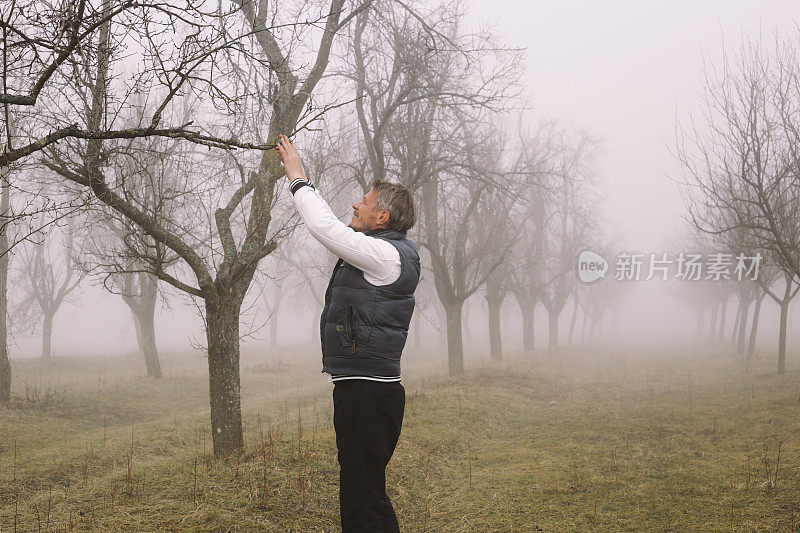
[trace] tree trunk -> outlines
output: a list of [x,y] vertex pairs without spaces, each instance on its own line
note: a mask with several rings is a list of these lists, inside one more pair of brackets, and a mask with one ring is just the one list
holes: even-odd
[[470,325],[471,313],[471,305],[465,302],[462,308],[462,327],[463,337],[466,342],[467,346],[474,346],[474,341],[472,337],[472,333]]
[[742,305],[742,311],[739,317],[740,321],[737,332],[737,353],[744,354],[745,337],[747,322],[749,313],[750,303],[749,301],[743,302]]
[[501,325],[501,309],[505,294],[503,290],[503,280],[498,276],[494,274],[488,277],[486,283],[486,299],[488,310],[488,317],[490,352],[491,359],[499,362],[502,358],[502,344],[501,340],[502,336]]
[[282,287],[276,281],[273,285],[272,296],[272,302],[266,302],[272,310],[269,317],[270,324],[269,326],[270,348],[278,348],[278,324],[280,305],[282,298]]
[[585,344],[587,339],[587,328],[589,324],[591,318],[590,314],[584,310],[582,319],[581,338],[581,344]]
[[464,373],[464,361],[462,331],[462,311],[463,301],[445,308],[447,328],[447,340],[449,372],[450,376],[460,375]]
[[596,342],[597,337],[602,323],[603,315],[603,311],[593,314],[591,324],[589,335],[589,342],[592,343]]
[[209,382],[213,448],[215,457],[228,455],[243,447],[243,436],[241,410],[239,362],[240,355],[239,338],[239,320],[241,303],[233,296],[228,295],[213,303],[210,298],[206,299],[206,326],[208,346]]
[[[10,253],[7,232],[10,224],[1,224],[0,229],[0,273],[0,402],[10,402],[11,368],[8,350],[8,334],[7,325],[8,297],[7,287],[10,257]],[[0,199],[0,213],[4,216],[8,213],[10,206],[10,195],[9,168],[0,169],[1,188]]]
[[521,312],[523,336],[523,350],[527,353],[533,352],[534,348],[534,322],[536,305],[528,300],[517,297],[516,299],[520,308]]
[[[7,326],[7,307],[8,309],[7,287],[10,253],[8,249],[8,238],[6,232],[8,225],[4,225],[0,230],[0,274],[0,402],[10,402],[11,368],[8,351]],[[2,186],[2,202],[3,206],[7,206],[7,200],[8,190],[7,181],[4,179]],[[4,214],[7,207],[4,207]]]
[[156,344],[156,340],[154,326],[154,312],[146,313],[136,321],[140,324],[141,334],[139,340],[140,348],[144,356],[148,376],[159,379],[163,378],[163,376]]
[[445,348],[447,345],[447,324],[446,311],[443,306],[439,305],[433,305],[437,315],[439,330],[439,348]]
[[48,360],[52,358],[51,344],[52,334],[52,328],[54,316],[54,312],[45,311],[43,316],[42,337],[42,353],[41,357]]
[[277,348],[278,344],[277,342],[278,330],[278,309],[275,309],[270,317],[270,334],[269,332],[270,340],[270,346],[273,348]]
[[557,346],[558,342],[558,324],[560,312],[556,311],[554,310],[548,310],[548,317],[549,331],[548,344],[549,348],[553,348]]
[[721,310],[718,333],[717,337],[720,343],[724,342],[724,334],[726,318],[726,313],[728,305],[727,298],[720,304]]
[[715,305],[712,308],[712,312],[710,322],[708,326],[708,332],[707,334],[709,339],[713,340],[715,338],[715,334],[717,322],[719,315],[719,306]]
[[753,357],[759,319],[761,306],[764,295],[763,294],[756,299],[756,303],[754,309],[754,313],[751,326],[748,345],[747,355],[747,359]]
[[501,321],[500,316],[501,302],[496,299],[491,299],[487,298],[488,310],[489,330],[490,352],[492,360],[499,361],[502,359],[501,328]]
[[142,330],[140,321],[138,315],[134,309],[130,308],[134,323],[136,338],[137,336],[137,344],[141,352],[143,353],[143,345]]
[[[139,273],[139,295],[123,294],[123,299],[130,309],[134,322],[138,345],[144,358],[148,376],[159,379],[163,377],[158,354],[154,324],[154,316],[158,293],[157,286],[157,279],[149,274]],[[126,282],[126,291],[131,291],[133,286],[129,278]]]
[[416,310],[413,316],[413,347],[415,350],[419,350],[420,346],[421,329],[420,322],[420,311]]
[[572,315],[570,322],[569,332],[568,337],[568,342],[567,344],[571,346],[573,344],[574,332],[575,327],[577,319],[579,305],[575,301],[574,304]]
[[737,313],[734,322],[734,328],[732,332],[731,339],[731,344],[733,344],[737,338],[737,334],[740,322],[740,318],[742,313],[742,302],[740,297],[737,308]]
[[778,374],[784,374],[786,370],[785,358],[786,348],[786,341],[787,319],[789,302],[785,300],[780,304],[780,322],[779,339],[778,362]]
[[[780,321],[779,338],[778,361],[778,374],[784,374],[786,370],[786,364],[785,360],[786,350],[786,342],[787,320],[789,304],[788,295],[780,305]],[[787,287],[791,286],[791,283],[787,283]],[[787,289],[787,293],[790,291]]]

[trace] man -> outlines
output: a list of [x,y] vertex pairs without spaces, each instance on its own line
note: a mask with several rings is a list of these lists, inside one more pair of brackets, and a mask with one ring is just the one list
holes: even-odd
[[412,195],[404,186],[374,179],[370,192],[353,205],[353,218],[347,226],[336,217],[303,172],[300,156],[292,142],[282,134],[276,147],[282,160],[296,209],[312,235],[321,243],[339,257],[326,290],[320,325],[323,368],[333,383],[334,423],[340,468],[340,509],[343,532],[400,532],[397,518],[385,490],[385,469],[392,455],[401,431],[406,393],[400,381],[400,360],[414,308],[414,292],[420,277],[419,255],[414,244],[405,238],[406,231],[415,224],[415,210]]

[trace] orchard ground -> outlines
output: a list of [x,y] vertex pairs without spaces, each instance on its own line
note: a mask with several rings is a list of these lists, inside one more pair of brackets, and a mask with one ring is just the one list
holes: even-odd
[[[774,353],[749,362],[721,349],[573,349],[527,354],[511,353],[501,362],[491,362],[485,354],[470,354],[463,377],[447,377],[444,351],[407,351],[403,372],[407,401],[402,434],[387,471],[387,489],[404,532],[521,531],[799,531],[800,527],[800,375],[800,362],[788,355],[788,373],[779,377]],[[165,354],[165,380],[148,379],[138,358],[56,358],[51,361],[21,360],[14,362],[14,403],[0,409],[0,531],[338,531],[338,469],[333,428],[331,390],[313,348],[243,354],[242,383],[246,447],[240,455],[216,460],[211,453],[206,359],[196,354]]]

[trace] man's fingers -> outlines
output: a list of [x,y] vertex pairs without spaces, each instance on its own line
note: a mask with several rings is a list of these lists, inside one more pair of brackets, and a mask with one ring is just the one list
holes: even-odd
[[279,133],[279,137],[275,147],[278,151],[282,158],[287,157],[294,157],[296,154],[299,158],[299,153],[293,143],[292,140],[285,135]]
[[279,140],[279,144],[283,150],[288,150],[290,144],[291,143],[287,142],[287,138],[283,135],[281,135]]

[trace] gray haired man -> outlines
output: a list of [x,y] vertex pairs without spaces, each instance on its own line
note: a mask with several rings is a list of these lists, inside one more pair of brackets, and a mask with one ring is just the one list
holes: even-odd
[[326,290],[320,325],[323,372],[330,374],[329,381],[333,382],[334,424],[340,469],[340,509],[343,532],[399,532],[397,517],[385,490],[385,469],[393,453],[401,431],[405,402],[405,391],[400,381],[400,361],[414,308],[414,293],[420,277],[420,261],[416,246],[405,236],[416,220],[413,196],[404,186],[383,180],[374,180],[368,193],[353,205],[353,217],[347,226],[339,220],[304,173],[298,151],[290,140],[282,134],[276,147],[282,160],[296,209],[312,236],[339,257]]

